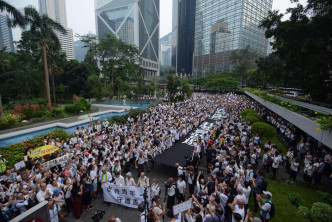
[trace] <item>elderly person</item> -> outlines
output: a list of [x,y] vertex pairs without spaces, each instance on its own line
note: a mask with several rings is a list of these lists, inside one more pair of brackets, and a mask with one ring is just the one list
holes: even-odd
[[136,186],[136,184],[133,178],[132,177],[131,171],[130,173],[129,171],[126,175],[125,184],[127,186]]
[[137,186],[142,187],[140,188],[145,188],[150,186],[149,183],[149,179],[147,176],[146,177],[144,172],[141,172],[140,176],[136,185]]

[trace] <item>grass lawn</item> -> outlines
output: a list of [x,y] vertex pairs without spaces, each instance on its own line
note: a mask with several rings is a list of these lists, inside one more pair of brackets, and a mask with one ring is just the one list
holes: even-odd
[[[271,144],[275,144],[277,146],[278,150],[282,151],[282,155],[286,155],[286,154],[288,150],[287,144],[285,143],[279,135],[276,135],[278,136],[272,138],[271,140],[270,138]],[[266,143],[268,139],[262,138],[261,143],[261,148],[263,148]]]
[[[297,215],[297,208],[290,203],[288,199],[288,195],[292,193],[296,193],[300,195],[303,201],[303,205],[311,209],[313,202],[322,202],[315,194],[316,190],[296,185],[291,185],[286,183],[274,181],[273,180],[265,179],[268,184],[267,190],[271,192],[273,196],[272,200],[273,200],[275,206],[276,212],[275,217],[270,221],[277,222],[281,222],[290,221],[294,222],[309,221],[302,218]],[[254,209],[254,202],[251,196],[249,203],[249,209],[252,210]],[[260,215],[254,215],[258,217]]]

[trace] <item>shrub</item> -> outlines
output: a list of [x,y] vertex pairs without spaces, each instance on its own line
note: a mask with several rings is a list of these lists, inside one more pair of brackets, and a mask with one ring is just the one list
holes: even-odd
[[299,206],[297,213],[299,216],[305,219],[309,219],[311,218],[310,211],[307,207],[303,206]]
[[332,221],[332,207],[330,205],[320,202],[315,202],[312,207],[311,210],[311,214],[316,220],[321,221],[326,221],[324,222]]
[[260,122],[260,120],[258,118],[251,114],[249,114],[245,116],[243,120],[244,122],[248,122],[253,123]]
[[52,138],[59,138],[60,140],[64,140],[69,136],[65,130],[59,129],[57,129],[53,131],[45,134],[40,135],[39,137],[35,137],[25,141],[7,146],[0,149],[0,154],[8,161],[7,166],[7,170],[9,167],[9,169],[13,167],[15,163],[17,163],[23,160],[26,150],[32,147],[36,148],[40,146],[44,145],[44,136],[46,135]]
[[53,114],[51,115],[55,117],[60,117],[64,116],[64,108],[60,107],[56,108],[54,108],[49,111]]
[[325,201],[329,204],[332,204],[332,195],[326,192],[318,191],[317,190],[316,195],[319,199],[321,199]]
[[75,103],[77,104],[69,104],[65,106],[65,111],[69,113],[76,113],[76,114],[80,112],[82,109],[83,111],[83,109],[80,103]]
[[31,123],[35,123],[44,122],[45,120],[45,118],[34,118],[36,119],[32,119],[31,122]]
[[13,114],[21,114],[23,110],[22,106],[20,105],[22,104],[15,104],[15,105],[11,112]]
[[35,112],[35,117],[40,118],[44,116],[45,115],[45,111],[41,110],[39,110]]
[[91,106],[91,102],[90,104],[85,98],[81,97],[79,97],[80,103],[84,110],[90,110]]
[[240,113],[241,116],[245,116],[249,114],[256,114],[256,112],[252,109],[244,109],[246,110],[242,110]]
[[25,119],[29,119],[28,120],[34,117],[34,114],[32,109],[29,108],[24,110],[23,109],[22,113]]
[[300,195],[296,193],[293,193],[288,195],[288,199],[292,205],[296,206],[294,207],[298,207],[303,204],[301,203],[303,202],[301,197]]
[[253,124],[251,128],[251,133],[254,134],[258,133],[262,138],[266,138],[269,139],[274,137],[278,134],[277,133],[274,127],[266,123],[262,122],[257,122]]
[[114,116],[111,118],[111,122],[115,122],[116,121],[118,123],[125,123],[127,120],[124,115],[119,115],[121,116]]
[[31,105],[30,106],[30,107],[34,113],[40,110],[40,106],[37,104],[33,104]]

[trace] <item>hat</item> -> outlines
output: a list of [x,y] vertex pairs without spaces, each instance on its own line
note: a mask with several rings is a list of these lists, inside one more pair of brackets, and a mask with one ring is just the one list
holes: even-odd
[[69,173],[69,170],[66,170],[62,173],[65,174]]
[[272,199],[272,195],[271,192],[267,191],[263,191],[263,195],[264,194],[271,197]]
[[53,190],[53,195],[56,196],[61,192],[61,189],[57,188]]
[[132,177],[132,176],[131,172],[129,172],[125,175],[131,177]]
[[88,151],[87,153],[86,151],[85,155],[89,155]]

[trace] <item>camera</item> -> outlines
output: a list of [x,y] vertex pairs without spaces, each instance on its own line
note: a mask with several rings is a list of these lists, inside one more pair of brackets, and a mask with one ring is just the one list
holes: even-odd
[[92,218],[93,220],[93,222],[98,222],[102,219],[103,219],[104,214],[105,216],[105,211],[101,209],[102,210],[96,210],[96,211]]

